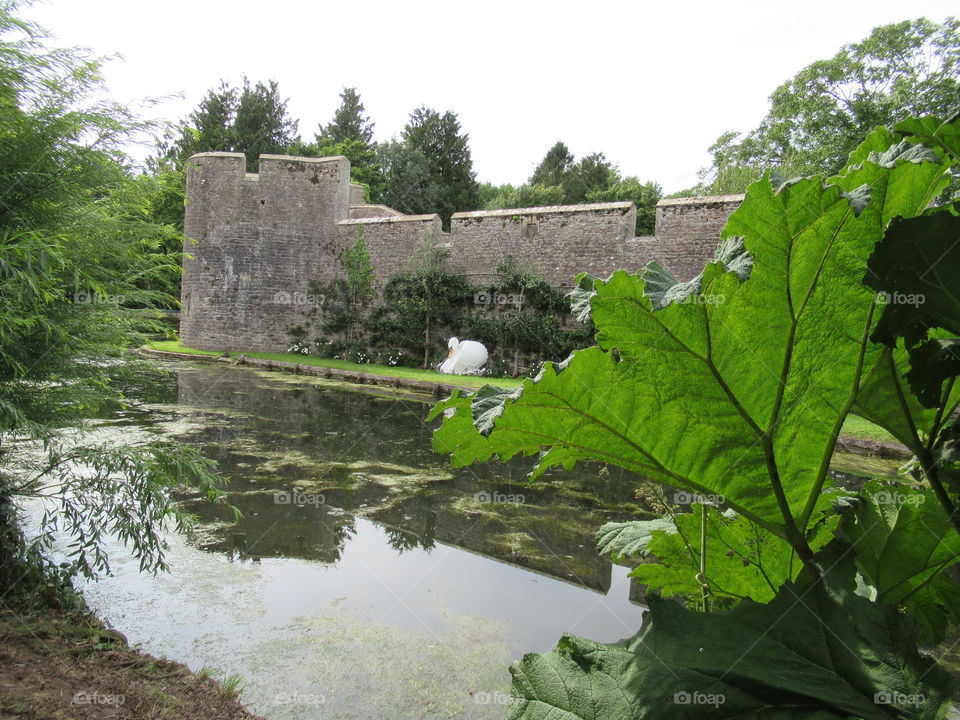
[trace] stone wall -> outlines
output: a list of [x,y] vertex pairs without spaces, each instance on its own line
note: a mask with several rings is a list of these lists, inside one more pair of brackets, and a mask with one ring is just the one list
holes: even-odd
[[472,281],[491,279],[501,261],[508,256],[520,264],[536,266],[555,287],[571,287],[576,274],[584,271],[596,274],[606,274],[620,265],[626,241],[633,236],[636,219],[636,207],[630,202],[609,203],[454,213],[451,224],[451,258]]
[[656,213],[655,236],[634,238],[627,241],[622,266],[631,271],[640,269],[652,261],[660,261],[676,278],[684,280],[689,279],[701,272],[706,262],[711,259],[723,228],[730,215],[743,200],[743,195],[726,195],[687,198],[663,199],[657,205]]
[[341,254],[363,235],[380,288],[390,276],[404,270],[420,246],[436,242],[449,249],[450,262],[476,283],[491,278],[504,258],[535,266],[557,287],[569,288],[579,271],[604,276],[621,267],[634,272],[656,259],[682,280],[694,276],[712,256],[723,225],[743,197],[723,196],[660,201],[657,208],[656,237],[633,238],[637,208],[629,202],[456,213],[449,234],[443,233],[438,215],[407,216],[382,205],[365,205],[362,187],[350,182],[350,165],[346,157],[307,158],[261,155],[259,174],[246,174],[242,153],[200,153],[188,161],[185,235],[197,242],[187,241],[182,290],[181,339],[186,345],[200,349],[282,351],[290,345],[290,327],[299,326],[315,337],[321,298],[311,294],[312,282],[326,282],[341,274]]
[[284,156],[260,156],[260,175],[244,173],[244,155],[232,153],[205,153],[192,157],[188,166],[185,236],[197,242],[187,242],[185,249],[192,257],[185,259],[182,286],[181,340],[190,347],[219,350],[236,349],[284,350],[289,344],[287,328],[300,322],[316,303],[310,296],[310,280],[333,278],[337,270],[342,246],[341,234],[331,219],[347,216],[349,199],[349,162],[344,158],[292,158]]

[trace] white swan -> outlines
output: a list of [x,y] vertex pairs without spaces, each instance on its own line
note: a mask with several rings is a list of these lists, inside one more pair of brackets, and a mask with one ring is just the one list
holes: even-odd
[[488,361],[488,352],[484,345],[475,341],[466,340],[461,342],[455,336],[448,341],[449,350],[447,359],[439,366],[439,372],[447,374],[479,374],[481,368]]

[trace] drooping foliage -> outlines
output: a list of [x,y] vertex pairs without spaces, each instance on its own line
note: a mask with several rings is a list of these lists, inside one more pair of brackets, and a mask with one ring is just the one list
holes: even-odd
[[[146,330],[159,331],[156,309],[177,302],[163,290],[174,285],[181,255],[171,250],[178,229],[149,217],[162,194],[151,179],[133,175],[120,149],[136,133],[153,128],[136,120],[130,109],[96,99],[102,88],[99,61],[74,50],[48,50],[42,30],[16,17],[18,2],[0,4],[0,315],[0,585],[16,594],[31,584],[47,588],[46,571],[65,574],[47,564],[52,532],[64,532],[72,553],[64,573],[94,574],[109,569],[103,551],[109,533],[125,539],[146,570],[163,567],[164,528],[187,520],[172,500],[172,488],[194,483],[215,498],[217,481],[211,464],[190,447],[97,445],[64,430],[89,413],[123,400],[111,379],[112,370],[124,365],[128,349]],[[42,498],[46,505],[46,520],[28,543],[19,527],[16,500],[26,497]]]

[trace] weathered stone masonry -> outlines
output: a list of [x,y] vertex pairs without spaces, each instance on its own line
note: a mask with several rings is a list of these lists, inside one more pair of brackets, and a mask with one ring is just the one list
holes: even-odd
[[406,267],[410,257],[425,243],[436,242],[448,247],[451,263],[476,283],[492,277],[500,261],[508,256],[538,268],[557,288],[570,287],[576,274],[583,271],[602,276],[622,267],[634,272],[656,259],[683,280],[697,274],[712,255],[724,223],[743,197],[725,196],[663,200],[657,206],[655,237],[633,237],[637,209],[629,202],[456,213],[451,220],[451,233],[443,233],[439,215],[407,216],[382,205],[364,205],[362,188],[350,182],[350,162],[344,157],[318,158],[260,155],[260,174],[246,174],[244,156],[237,153],[203,153],[192,157],[188,166],[185,229],[187,240],[182,289],[181,340],[190,347],[217,350],[283,351],[290,343],[288,328],[297,325],[311,326],[318,299],[309,295],[312,281],[327,282],[339,274],[341,253],[354,245],[361,227],[379,285]]

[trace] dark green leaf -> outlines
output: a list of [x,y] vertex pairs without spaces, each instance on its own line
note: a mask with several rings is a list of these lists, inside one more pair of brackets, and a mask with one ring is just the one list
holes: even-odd
[[889,720],[894,717],[935,718],[949,704],[951,680],[945,671],[915,649],[915,624],[892,606],[873,603],[853,593],[853,565],[849,548],[830,546],[822,559],[827,578],[818,582],[788,582],[767,606],[745,601],[724,615],[698,613],[666,600],[649,597],[650,610],[638,635],[616,645],[602,645],[565,635],[555,651],[542,655],[527,655],[511,668],[515,683],[508,717],[517,720],[634,719],[736,719],[793,720],[803,718]]
[[960,535],[954,532],[946,515],[929,489],[915,489],[904,486],[888,487],[873,481],[864,487],[854,513],[854,521],[845,523],[844,530],[855,548],[857,566],[867,582],[875,588],[880,601],[902,605],[924,623],[925,640],[938,642],[943,639],[947,621],[956,622],[960,617],[956,615],[959,586],[943,573],[960,560]]
[[895,337],[905,336],[909,347],[926,337],[928,329],[939,327],[955,335],[960,335],[960,283],[956,282],[960,274],[960,216],[944,211],[918,217],[894,219],[870,260],[865,283],[879,292],[887,302],[882,321],[875,339],[892,345]]

